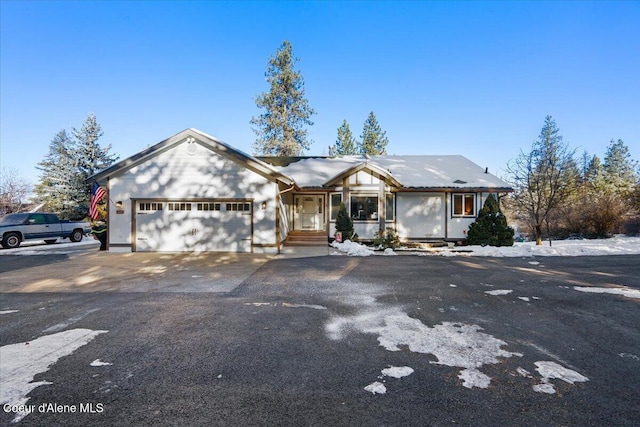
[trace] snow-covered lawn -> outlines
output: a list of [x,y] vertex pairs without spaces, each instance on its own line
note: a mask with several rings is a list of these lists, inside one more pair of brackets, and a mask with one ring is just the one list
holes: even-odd
[[592,256],[640,254],[640,237],[617,236],[609,239],[583,240],[565,240],[553,241],[551,245],[546,241],[540,246],[536,246],[535,242],[517,242],[512,247],[470,246],[435,248],[420,251],[405,248],[395,251],[388,250],[377,252],[367,246],[349,241],[342,243],[335,242],[331,245],[342,254],[356,256],[410,254],[422,256],[432,255],[439,256],[475,256],[508,257],[547,256]]

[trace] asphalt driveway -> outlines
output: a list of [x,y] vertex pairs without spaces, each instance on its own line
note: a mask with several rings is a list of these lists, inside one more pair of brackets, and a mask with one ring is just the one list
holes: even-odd
[[[89,268],[105,256],[83,264],[92,254],[72,255],[44,265],[39,261],[0,273],[0,345],[34,345],[39,338],[64,331],[84,329],[101,333],[34,378],[52,383],[34,388],[28,395],[29,403],[102,404],[101,413],[30,413],[17,425],[421,425],[637,425],[640,414],[640,300],[622,295],[582,292],[580,287],[639,289],[639,256],[563,258],[452,258],[405,256],[356,258],[336,256],[263,260],[239,283],[227,287],[210,275],[195,286],[191,282],[215,267],[190,258],[137,263],[143,266],[165,266],[163,272],[125,275],[101,289],[100,280],[92,281],[93,290],[82,288],[75,275],[70,276],[73,286],[56,292],[57,282],[24,283],[27,288],[14,289],[17,274],[64,281],[62,271]],[[0,422],[9,423],[16,414],[2,411]],[[134,284],[146,286],[146,292],[132,292]]]

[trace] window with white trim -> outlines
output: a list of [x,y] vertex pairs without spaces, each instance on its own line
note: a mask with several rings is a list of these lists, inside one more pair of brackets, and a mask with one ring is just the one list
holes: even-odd
[[377,195],[353,195],[350,200],[351,214],[352,219],[357,220],[378,220],[378,199]]
[[452,194],[453,204],[453,216],[471,217],[475,216],[475,205],[476,193],[464,193],[460,194]]
[[340,204],[342,203],[342,194],[340,193],[333,193],[330,197],[331,206],[330,209],[330,220],[334,221],[337,217],[338,212],[340,208]]
[[385,199],[386,204],[385,209],[385,220],[389,221],[393,221],[395,218],[395,195],[391,193],[387,193],[385,196],[386,201]]

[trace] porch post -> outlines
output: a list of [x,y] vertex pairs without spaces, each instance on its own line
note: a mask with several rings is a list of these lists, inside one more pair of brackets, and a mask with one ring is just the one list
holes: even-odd
[[381,178],[379,179],[378,200],[378,211],[379,229],[381,234],[385,232],[386,226],[386,207],[385,186],[385,181]]
[[348,214],[351,216],[351,208],[349,200],[349,193],[350,195],[349,186],[349,180],[346,176],[343,180],[342,189],[343,187],[342,194],[342,201],[347,209]]

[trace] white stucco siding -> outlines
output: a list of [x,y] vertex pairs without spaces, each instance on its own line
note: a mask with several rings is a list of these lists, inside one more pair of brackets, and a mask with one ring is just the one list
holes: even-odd
[[[275,246],[276,242],[275,229],[277,184],[241,164],[226,158],[197,143],[188,144],[184,142],[144,162],[109,179],[109,189],[111,202],[109,215],[110,221],[109,236],[110,250],[117,250],[133,243],[131,236],[135,229],[132,213],[137,211],[131,200],[163,201],[167,203],[171,201],[195,200],[202,201],[223,199],[245,201],[251,204],[251,217],[254,223],[249,222],[251,243],[260,246]],[[213,221],[216,214],[212,214],[208,219],[196,218],[195,212],[191,214],[194,220],[201,222]],[[116,201],[122,201],[122,213],[118,214],[114,205]],[[177,213],[172,216],[165,216],[163,220],[175,220]],[[224,240],[224,232],[220,231],[215,235]],[[229,245],[230,252],[238,249]]]
[[446,214],[445,193],[396,193],[396,200],[397,230],[401,239],[420,239],[445,238],[445,228],[446,224],[445,217]]

